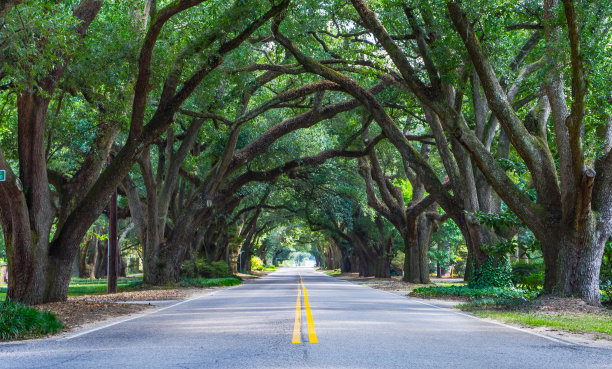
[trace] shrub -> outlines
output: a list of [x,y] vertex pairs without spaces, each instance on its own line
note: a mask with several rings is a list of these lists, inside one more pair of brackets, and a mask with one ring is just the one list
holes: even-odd
[[478,299],[487,297],[492,298],[506,298],[510,299],[517,298],[524,298],[528,299],[536,296],[537,292],[520,289],[513,287],[498,287],[476,288],[472,288],[465,286],[431,286],[429,287],[419,287],[414,289],[411,294],[415,295],[430,296],[457,296],[466,297],[469,299]]
[[228,277],[232,275],[231,269],[230,268],[228,264],[224,261],[215,261],[210,264],[212,268],[216,271],[215,272],[217,278]]
[[603,258],[601,267],[600,272],[600,287],[603,292],[601,300],[608,303],[612,302],[612,241],[607,241],[605,246]]
[[541,262],[528,263],[522,262],[513,264],[512,269],[512,281],[515,286],[529,290],[535,290],[541,288],[544,282],[544,264]]
[[198,259],[196,260],[189,260],[182,263],[181,268],[181,277],[186,278],[196,278],[200,277],[211,278],[220,278],[232,276],[231,269],[225,261],[216,261],[209,264],[204,259]]
[[214,267],[207,263],[203,260],[199,260],[196,262],[197,270],[197,277],[216,278],[217,276],[216,271]]
[[472,277],[467,285],[471,288],[478,289],[490,287],[501,287],[501,288],[513,286],[511,278],[512,274],[512,270],[509,262],[504,258],[499,258],[496,263],[493,257],[489,257],[486,263],[480,268],[475,268],[474,267]]
[[194,260],[190,260],[183,262],[181,265],[180,271],[180,275],[183,277],[189,278],[193,278],[197,277],[197,270],[196,261]]
[[261,271],[264,270],[264,264],[262,260],[259,257],[255,256],[251,256],[251,266],[253,270],[257,270]]
[[8,300],[0,303],[0,340],[6,340],[31,337],[57,333],[63,326],[61,322],[57,320],[56,316],[49,312],[42,312],[30,307]]

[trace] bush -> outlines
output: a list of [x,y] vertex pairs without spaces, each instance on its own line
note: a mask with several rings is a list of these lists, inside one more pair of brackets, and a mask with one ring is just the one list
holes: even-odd
[[232,276],[231,269],[225,261],[216,261],[209,264],[204,259],[198,259],[196,260],[189,260],[182,263],[181,268],[181,277],[188,278],[196,278],[200,277],[211,278],[220,278]]
[[264,270],[264,264],[262,260],[259,257],[255,256],[251,256],[251,264],[252,270],[256,270],[260,271]]
[[213,268],[215,270],[216,278],[227,277],[231,276],[232,274],[231,270],[228,264],[224,261],[215,261],[210,264]]
[[194,260],[190,260],[186,261],[181,264],[180,273],[181,276],[187,278],[193,278],[197,277],[198,272],[197,270],[196,261]]
[[607,241],[605,246],[603,258],[601,267],[600,272],[600,287],[603,292],[601,298],[601,300],[608,303],[612,302],[612,241]]
[[0,340],[6,340],[33,337],[49,334],[57,333],[63,326],[61,322],[57,320],[56,316],[49,312],[40,312],[33,308],[8,300],[0,303]]
[[197,272],[197,277],[213,278],[217,278],[216,269],[211,265],[207,263],[203,260],[199,260],[196,262]]
[[468,284],[469,288],[478,289],[492,287],[504,288],[513,286],[511,277],[512,275],[512,269],[510,263],[504,258],[499,258],[496,263],[493,257],[489,257],[486,263],[480,268],[474,268],[472,276]]
[[544,282],[544,264],[541,262],[536,262],[530,263],[521,262],[513,264],[512,268],[512,282],[517,287],[529,290],[536,290],[541,288]]
[[537,296],[536,291],[529,291],[512,287],[498,287],[476,288],[471,288],[467,286],[431,286],[429,287],[419,287],[414,289],[411,294],[415,295],[430,296],[455,296],[466,297],[469,299],[478,299],[487,297],[492,298],[507,298],[511,299],[518,298],[524,298],[528,299]]

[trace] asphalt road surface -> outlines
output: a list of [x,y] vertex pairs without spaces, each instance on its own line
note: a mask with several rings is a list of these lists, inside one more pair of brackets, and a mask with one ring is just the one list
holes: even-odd
[[547,338],[478,319],[447,309],[442,309],[418,301],[338,280],[306,268],[280,270],[264,278],[187,301],[110,326],[100,326],[95,330],[77,332],[64,337],[4,344],[0,344],[0,368],[352,368],[612,368],[612,350],[585,347]]

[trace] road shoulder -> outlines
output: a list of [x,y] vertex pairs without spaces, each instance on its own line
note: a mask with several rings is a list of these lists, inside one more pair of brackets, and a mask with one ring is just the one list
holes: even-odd
[[390,279],[356,278],[352,276],[350,277],[334,277],[334,278],[365,287],[375,289],[437,308],[448,310],[454,313],[467,316],[494,324],[506,326],[510,328],[520,330],[530,334],[547,337],[554,340],[571,344],[597,348],[612,349],[612,338],[608,335],[588,332],[578,333],[565,330],[548,327],[535,327],[513,323],[498,319],[486,318],[480,317],[468,311],[462,311],[457,306],[467,301],[463,299],[443,298],[445,299],[435,298],[427,299],[410,296],[410,291],[420,285],[400,282],[394,279]]

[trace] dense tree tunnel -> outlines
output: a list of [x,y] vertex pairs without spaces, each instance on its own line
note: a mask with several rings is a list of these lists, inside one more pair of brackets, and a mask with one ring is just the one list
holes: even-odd
[[598,305],[602,286],[612,283],[611,267],[612,199],[612,119],[610,113],[610,5],[604,2],[544,1],[429,2],[303,1],[123,1],[83,0],[68,2],[10,1],[0,7],[0,179],[0,264],[6,264],[7,297],[27,304],[66,300],[69,278],[104,276],[110,195],[118,190],[118,233],[123,273],[142,273],[145,284],[164,285],[178,282],[181,277],[218,270],[238,272],[311,260],[319,267],[384,278],[398,276],[411,283],[429,283],[431,276],[453,275],[487,285],[490,268],[502,274],[510,263],[535,263],[546,270],[541,285],[546,294],[577,297]]

